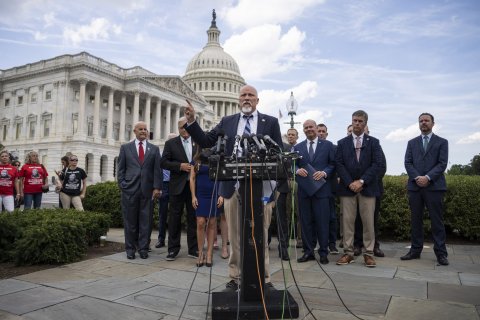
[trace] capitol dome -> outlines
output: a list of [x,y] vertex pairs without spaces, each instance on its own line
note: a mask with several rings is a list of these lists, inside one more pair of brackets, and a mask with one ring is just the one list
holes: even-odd
[[187,66],[183,80],[197,93],[201,94],[212,106],[214,113],[214,121],[218,122],[221,117],[239,112],[238,111],[238,103],[239,89],[246,84],[240,73],[238,65],[231,55],[225,52],[221,46],[219,41],[220,31],[216,25],[216,13],[213,9],[211,26],[207,31],[208,41],[202,51],[197,54],[192,58]]

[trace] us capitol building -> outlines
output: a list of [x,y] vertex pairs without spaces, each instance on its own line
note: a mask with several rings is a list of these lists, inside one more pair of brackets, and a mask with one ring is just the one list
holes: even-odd
[[145,121],[150,129],[150,142],[162,147],[169,132],[178,133],[177,121],[183,114],[185,99],[189,99],[197,110],[197,120],[206,131],[214,127],[223,116],[237,112],[239,89],[245,82],[234,59],[224,51],[219,42],[220,31],[216,25],[216,14],[213,10],[211,25],[207,32],[208,40],[202,51],[195,55],[189,63],[184,76],[158,75],[139,66],[126,69],[85,52],[73,55],[64,55],[0,71],[0,142],[24,164],[25,154],[32,150],[38,151],[41,162],[45,165],[50,175],[54,175],[54,169],[60,169],[60,158],[68,152],[79,156],[79,166],[86,170],[88,184],[115,180],[116,159],[121,145],[134,138],[133,125],[138,121]]

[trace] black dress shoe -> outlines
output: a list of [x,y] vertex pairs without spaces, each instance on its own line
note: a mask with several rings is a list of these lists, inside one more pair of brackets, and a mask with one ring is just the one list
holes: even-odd
[[135,254],[134,253],[132,254],[127,254],[127,259],[131,260],[135,259]]
[[320,259],[320,263],[323,264],[328,264],[329,262],[328,258],[326,257],[328,256],[321,256]]
[[140,252],[139,254],[141,259],[147,259],[148,257],[148,252]]
[[374,256],[379,257],[384,257],[385,255],[383,251],[379,248],[374,248],[373,252],[374,254]]
[[310,260],[315,260],[315,259],[314,255],[312,255],[304,254],[303,256],[297,259],[297,262],[300,263],[306,262]]
[[239,288],[239,283],[232,279],[233,280],[229,281],[226,285],[226,287],[225,291],[237,291]]
[[439,265],[443,265],[444,266],[449,265],[449,262],[446,256],[445,256],[442,255],[437,257],[437,261]]
[[165,247],[165,242],[163,241],[157,241],[156,245],[155,243],[155,248],[160,248]]
[[420,253],[414,253],[409,251],[407,254],[399,258],[402,260],[405,260],[420,259]]

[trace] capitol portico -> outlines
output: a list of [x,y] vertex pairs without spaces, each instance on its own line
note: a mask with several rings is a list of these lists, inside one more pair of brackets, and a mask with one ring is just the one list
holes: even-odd
[[138,66],[126,69],[85,52],[73,55],[65,55],[0,71],[0,143],[16,155],[23,164],[25,154],[31,150],[38,151],[40,160],[47,168],[51,177],[60,167],[60,158],[68,152],[76,154],[80,158],[79,166],[86,170],[89,184],[104,181],[115,180],[116,159],[120,145],[133,138],[133,124],[143,120],[150,129],[150,142],[162,146],[170,132],[178,133],[177,122],[183,113],[184,100],[189,99],[197,110],[197,121],[206,130],[210,130],[224,115],[237,113],[239,88],[245,83],[233,58],[224,52],[219,43],[220,31],[216,28],[214,12],[211,28],[207,31],[208,41],[204,49],[191,60],[184,77],[158,75]]

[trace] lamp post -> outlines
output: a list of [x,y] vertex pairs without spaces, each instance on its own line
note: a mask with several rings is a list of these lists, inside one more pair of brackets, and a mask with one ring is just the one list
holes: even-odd
[[288,114],[291,118],[290,122],[286,122],[286,124],[290,124],[290,128],[294,128],[294,126],[295,124],[299,124],[301,122],[295,122],[294,119],[294,115],[296,115],[296,112],[298,108],[298,104],[295,98],[294,99],[293,90],[289,99],[286,104],[286,107]]

